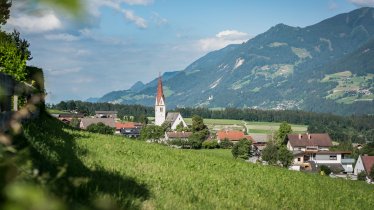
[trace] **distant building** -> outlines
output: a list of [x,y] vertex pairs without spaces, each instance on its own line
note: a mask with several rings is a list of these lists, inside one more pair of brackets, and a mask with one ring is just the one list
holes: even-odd
[[117,113],[119,112],[115,111],[95,111],[95,117],[98,118],[112,118],[116,119],[117,117]]
[[56,117],[58,119],[63,122],[67,124],[69,124],[73,118],[77,118],[79,120],[82,118],[84,118],[84,114],[67,113],[62,113],[60,114],[52,114],[52,116]]
[[140,133],[142,128],[142,124],[140,123],[131,122],[121,123],[117,122],[116,125],[116,132],[117,134],[121,134],[129,138],[136,138],[140,136]]
[[176,112],[170,112],[166,114],[166,106],[165,97],[163,91],[163,87],[161,78],[160,76],[158,80],[157,93],[155,103],[155,125],[160,126],[165,122],[169,122],[172,130],[175,130],[178,125],[181,124],[185,127],[187,127],[187,125],[184,120],[180,113]]
[[176,131],[172,132],[166,132],[165,135],[165,140],[167,141],[179,139],[182,140],[188,140],[188,139],[192,134],[192,132],[179,132]]
[[325,165],[329,167],[332,171],[336,173],[341,172],[352,173],[353,169],[354,159],[346,158],[346,156],[352,153],[349,151],[330,151],[330,149],[333,145],[332,141],[330,137],[327,133],[317,134],[311,134],[308,133],[304,134],[289,134],[286,136],[287,144],[287,149],[292,152],[294,157],[293,164],[297,166],[302,166],[305,170],[318,171],[321,165]]
[[[374,164],[374,156],[363,155],[363,156],[360,155],[357,160],[354,170],[354,174],[357,175],[361,172],[364,171],[367,175],[373,170]],[[372,180],[370,181],[374,182],[374,180]]]
[[254,144],[256,143],[251,136],[247,135],[244,134],[244,132],[235,130],[222,130],[217,132],[217,139],[218,143],[219,143],[225,139],[226,139],[234,143],[235,143],[242,139],[246,139],[250,141]]
[[88,126],[92,124],[103,123],[103,124],[108,126],[114,128],[116,127],[114,118],[82,118],[80,124],[80,128],[83,129],[87,129]]

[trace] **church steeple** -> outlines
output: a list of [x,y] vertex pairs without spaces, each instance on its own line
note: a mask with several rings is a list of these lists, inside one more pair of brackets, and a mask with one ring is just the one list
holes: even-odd
[[162,81],[161,76],[159,76],[157,88],[157,92],[155,104],[155,125],[161,126],[164,122],[166,118],[166,110],[165,97],[164,97]]
[[157,105],[158,105],[162,102],[165,103],[165,98],[163,92],[163,88],[161,76],[159,76],[157,89],[156,104]]

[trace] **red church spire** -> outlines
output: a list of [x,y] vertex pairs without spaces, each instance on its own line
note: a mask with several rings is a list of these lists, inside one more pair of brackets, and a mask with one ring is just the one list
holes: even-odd
[[157,91],[156,102],[157,105],[160,104],[161,98],[165,104],[165,100],[163,92],[163,88],[161,76],[160,74],[158,81]]

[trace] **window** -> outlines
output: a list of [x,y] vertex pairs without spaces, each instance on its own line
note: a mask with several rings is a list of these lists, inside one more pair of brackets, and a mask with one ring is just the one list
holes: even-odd
[[163,112],[163,108],[161,106],[160,108],[160,112]]
[[296,159],[300,162],[301,160],[301,158]]
[[337,155],[330,155],[330,160],[337,160]]

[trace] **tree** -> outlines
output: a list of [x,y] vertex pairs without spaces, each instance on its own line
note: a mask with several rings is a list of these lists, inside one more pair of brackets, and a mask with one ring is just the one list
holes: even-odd
[[88,126],[86,130],[90,132],[104,134],[114,134],[114,131],[115,129],[109,126],[108,126],[101,122],[100,122],[96,124],[92,124]]
[[12,2],[9,0],[0,0],[0,25],[2,25],[6,24],[6,23],[9,18],[10,14],[10,10],[11,4]]
[[225,139],[220,141],[219,146],[220,148],[225,149],[229,149],[233,147],[233,143],[226,138]]
[[147,125],[143,127],[140,133],[140,138],[143,140],[150,140],[154,141],[155,140],[159,140],[164,134],[164,130],[161,126],[151,125]]
[[280,126],[277,132],[276,133],[276,141],[278,146],[279,146],[286,143],[285,140],[286,135],[291,133],[292,131],[291,125],[290,125],[286,122],[282,122],[280,125]]
[[278,150],[278,159],[281,163],[283,167],[287,168],[292,164],[293,160],[293,155],[285,146],[281,146]]
[[371,170],[368,176],[369,176],[369,177],[373,182],[374,180],[374,166],[372,166]]
[[192,118],[192,129],[193,135],[195,139],[199,139],[201,142],[205,140],[208,136],[209,135],[209,131],[208,127],[204,124],[203,120],[204,119],[199,116],[195,115]]
[[74,117],[74,119],[73,117],[69,124],[71,126],[75,128],[79,128],[80,124],[80,120],[78,118]]
[[202,143],[202,147],[206,149],[214,149],[219,147],[217,140],[207,140]]
[[276,164],[278,160],[278,149],[276,145],[274,143],[271,142],[263,149],[262,154],[262,160],[266,161],[271,165]]
[[171,122],[169,121],[164,121],[164,123],[160,126],[163,128],[164,132],[171,131]]
[[321,165],[320,168],[320,173],[323,172],[323,174],[328,175],[332,174],[331,173],[331,169],[327,166],[325,165]]
[[238,143],[234,144],[233,148],[232,149],[232,155],[236,158],[248,159],[251,155],[251,146],[252,142],[247,139],[240,139]]
[[357,180],[361,181],[365,181],[366,179],[366,175],[365,171],[360,171],[362,172],[358,173],[357,178]]

